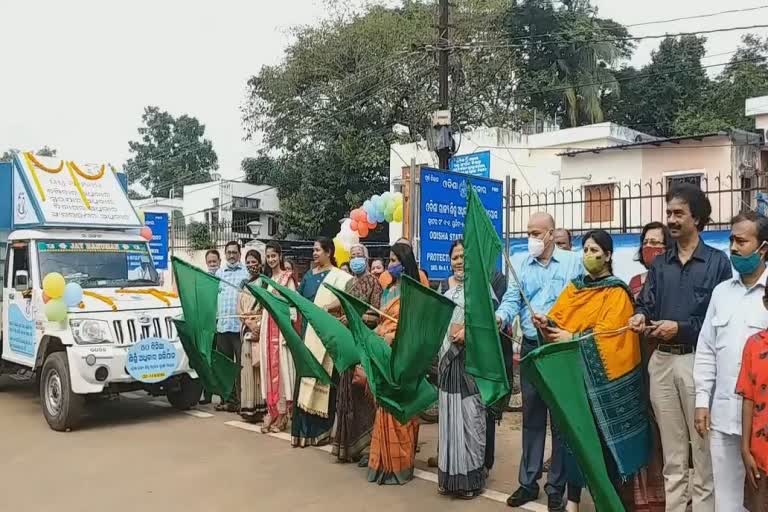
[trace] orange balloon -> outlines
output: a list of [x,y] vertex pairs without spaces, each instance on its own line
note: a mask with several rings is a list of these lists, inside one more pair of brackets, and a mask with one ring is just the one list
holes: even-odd
[[357,220],[355,219],[353,219],[350,224],[350,226],[351,230],[356,231],[358,231],[359,227],[359,224]]
[[368,225],[369,230],[373,230],[376,229],[377,225],[377,223],[375,222],[369,222]]
[[367,237],[369,233],[369,229],[367,224],[360,224],[358,228],[358,233],[361,238],[363,238]]
[[43,292],[42,297],[44,303],[48,303],[51,299],[47,294],[48,293]]
[[369,220],[367,214],[364,210],[361,209],[358,221],[362,223],[367,224],[369,223]]

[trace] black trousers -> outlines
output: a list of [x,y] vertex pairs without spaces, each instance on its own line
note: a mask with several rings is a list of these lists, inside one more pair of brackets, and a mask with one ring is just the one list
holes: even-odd
[[239,333],[227,332],[222,333],[217,333],[216,338],[216,346],[218,351],[229,358],[237,364],[238,368],[238,373],[235,384],[235,391],[230,397],[227,403],[235,404],[239,404],[240,399],[241,385],[240,375],[241,367],[241,339]]

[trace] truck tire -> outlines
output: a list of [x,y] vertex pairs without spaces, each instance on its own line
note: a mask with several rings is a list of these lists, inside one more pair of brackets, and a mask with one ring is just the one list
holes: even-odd
[[68,362],[65,352],[55,352],[47,356],[43,366],[40,381],[40,398],[44,416],[51,429],[55,431],[69,431],[78,425],[83,411],[84,397],[73,392],[71,386]]
[[202,384],[200,380],[191,378],[187,373],[180,376],[179,389],[167,393],[167,398],[170,404],[177,410],[187,410],[198,404],[203,390]]

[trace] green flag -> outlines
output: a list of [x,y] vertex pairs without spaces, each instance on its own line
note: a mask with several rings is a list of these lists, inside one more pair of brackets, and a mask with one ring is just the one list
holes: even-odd
[[468,183],[469,196],[464,231],[464,265],[465,335],[466,371],[475,378],[483,402],[487,405],[492,405],[507,395],[510,391],[491,295],[490,282],[492,273],[502,248],[502,244],[475,189]]
[[210,392],[220,396],[225,400],[229,399],[239,372],[239,365],[214,349],[217,321],[219,288],[222,284],[219,279],[173,256],[172,261],[180,301],[183,312],[183,320],[174,320],[183,347],[190,361],[190,366],[196,371],[204,386]]
[[295,291],[281,285],[266,277],[262,276],[263,280],[281,293],[289,303],[295,306],[313,328],[328,352],[337,370],[342,373],[360,362],[359,355],[353,338],[347,327],[329,313]]
[[347,317],[350,330],[359,349],[361,363],[365,371],[372,393],[380,405],[394,416],[403,425],[437,400],[437,391],[425,378],[433,359],[439,350],[450,322],[454,305],[451,301],[405,276],[401,281],[400,315],[395,339],[391,347],[379,336],[368,328],[362,320],[361,313],[368,309],[368,305],[345,292],[326,285],[339,299]]
[[612,484],[607,471],[599,437],[586,392],[580,350],[578,342],[560,342],[544,345],[534,350],[521,360],[521,369],[523,377],[531,382],[547,405],[554,422],[581,469],[594,501],[597,512],[612,512],[625,509]]
[[290,317],[290,312],[288,303],[262,287],[258,286],[247,285],[248,289],[275,321],[285,340],[286,344],[292,356],[297,376],[314,378],[323,384],[331,385],[332,381],[328,374],[306,346],[301,338],[295,330]]

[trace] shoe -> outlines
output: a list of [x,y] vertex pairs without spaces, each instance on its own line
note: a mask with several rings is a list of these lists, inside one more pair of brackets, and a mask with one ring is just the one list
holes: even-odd
[[565,512],[565,506],[562,495],[557,494],[550,494],[547,501],[548,503],[548,512]]
[[532,491],[520,486],[507,500],[507,505],[511,507],[519,507],[533,501],[537,501],[539,493],[538,490]]

